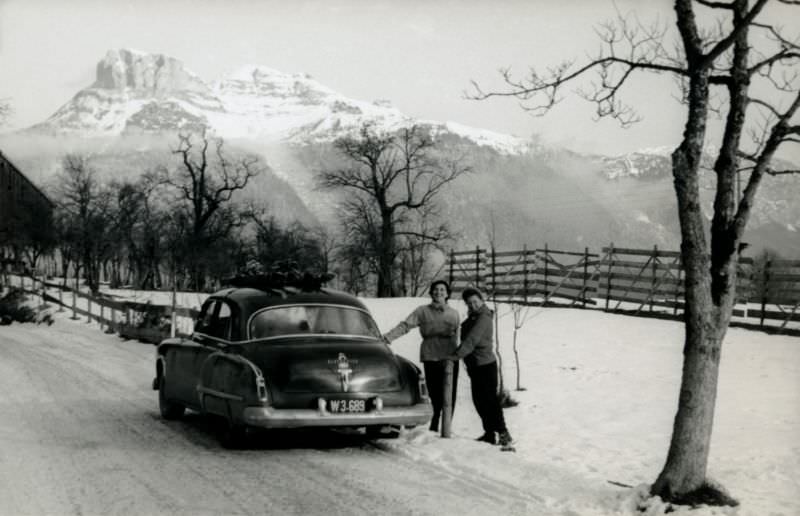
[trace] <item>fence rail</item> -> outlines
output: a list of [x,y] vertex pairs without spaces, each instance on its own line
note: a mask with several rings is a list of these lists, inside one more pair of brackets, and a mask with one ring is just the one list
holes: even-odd
[[[660,316],[666,313],[676,317],[684,311],[684,271],[680,252],[671,250],[620,248],[612,244],[594,253],[587,248],[582,251],[553,250],[546,245],[542,248],[501,251],[477,247],[473,250],[452,251],[446,264],[451,284],[456,291],[472,285],[486,292],[488,296],[499,301],[539,305],[561,304],[569,306],[594,307],[606,310]],[[768,260],[761,262],[742,256],[739,260],[734,317],[744,322],[780,330],[788,328],[790,323],[800,323],[800,260]]]
[[190,327],[200,312],[194,308],[114,299],[106,294],[93,295],[62,283],[52,282],[29,276],[7,275],[8,285],[19,287],[28,294],[41,297],[45,301],[59,305],[61,309],[72,311],[73,318],[80,316],[85,317],[90,321],[95,321],[121,336],[156,343],[168,336],[187,336],[189,332],[180,329]]
[[[560,305],[656,316],[678,316],[684,311],[684,272],[679,251],[621,248],[611,245],[593,253],[587,247],[580,251],[556,250],[549,247],[502,251],[477,247],[471,250],[450,252],[446,265],[450,283],[456,291],[475,285],[497,301],[543,306]],[[73,317],[84,316],[124,336],[157,342],[166,335],[186,335],[198,313],[195,308],[120,300],[104,294],[94,296],[65,284],[9,274],[8,279],[28,292],[73,312]],[[798,329],[800,321],[800,260],[768,260],[760,262],[744,257],[739,260],[734,321],[774,330]],[[168,328],[149,329],[155,321],[168,322]]]

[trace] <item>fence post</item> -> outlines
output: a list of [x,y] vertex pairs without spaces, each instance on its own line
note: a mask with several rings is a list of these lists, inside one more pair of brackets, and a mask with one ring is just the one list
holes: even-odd
[[451,438],[452,407],[453,387],[453,376],[454,362],[450,360],[445,360],[444,366],[445,368],[443,380],[443,390],[441,430],[441,437],[446,438]]
[[454,275],[455,257],[455,253],[454,249],[451,249],[450,257],[449,272],[449,282],[451,289],[452,289],[454,281]]
[[652,271],[651,285],[650,298],[649,311],[653,312],[653,306],[654,297],[656,293],[656,278],[658,271],[657,263],[658,257],[658,249],[656,244],[653,248],[652,263],[651,267]]
[[496,294],[497,290],[496,281],[496,252],[494,247],[492,244],[491,251],[491,265],[492,287],[492,298],[496,301]]
[[770,267],[772,260],[768,258],[765,264],[764,272],[763,276],[762,295],[760,325],[763,329],[765,320],[765,313],[767,301],[769,286]]
[[110,308],[111,312],[110,316],[111,322],[111,329],[115,332],[117,332],[116,311],[113,305],[111,305]]
[[683,285],[682,278],[683,270],[682,255],[678,260],[678,266],[679,264],[678,273],[678,283],[675,287],[675,299],[674,297],[675,304],[673,310],[673,315],[677,316],[679,297],[683,289]]
[[480,281],[480,247],[476,245],[475,258],[475,288],[481,290]]
[[59,307],[57,311],[59,312],[63,312],[64,310],[63,305],[64,307],[63,298],[63,289],[59,287],[58,289],[59,303]]
[[523,245],[523,299],[526,304],[528,300],[528,266],[527,255],[528,257],[527,249],[527,245]]
[[587,285],[588,277],[588,271],[589,251],[588,247],[585,247],[584,258],[583,278],[582,283],[582,308],[586,308],[587,299],[587,295],[588,283]]
[[176,285],[174,281],[173,282],[171,308],[170,334],[173,339],[176,334],[176,296],[177,298],[176,289]]
[[92,320],[92,298],[90,293],[87,297],[87,323],[91,322]]
[[614,246],[613,242],[611,242],[609,247],[609,251],[607,255],[608,259],[607,274],[607,288],[605,304],[605,310],[608,311],[610,302],[611,291],[612,273]]
[[75,286],[72,292],[73,296],[72,303],[72,310],[73,312],[72,319],[75,320],[77,319],[77,295],[78,283],[77,270],[76,272],[75,282]]
[[45,288],[45,283],[44,279],[40,279],[40,287],[41,303],[41,308],[42,306],[43,308],[46,303],[46,298],[45,300],[46,293]]
[[549,258],[548,243],[545,243],[544,250],[544,292],[545,296],[543,300],[543,307],[547,303],[549,296],[548,272]]

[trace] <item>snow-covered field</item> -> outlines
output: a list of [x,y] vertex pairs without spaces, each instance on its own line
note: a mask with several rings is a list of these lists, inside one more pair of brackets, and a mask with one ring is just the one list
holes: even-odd
[[[523,391],[515,391],[515,367],[511,349],[513,322],[508,306],[500,305],[500,337],[505,381],[520,405],[505,411],[509,429],[517,441],[517,453],[502,453],[497,448],[472,440],[481,433],[480,422],[471,403],[468,377],[462,365],[453,425],[454,437],[448,440],[419,427],[394,440],[380,441],[379,448],[420,466],[420,473],[468,481],[471,487],[462,496],[475,499],[475,509],[494,503],[513,514],[617,515],[636,514],[639,507],[648,515],[665,514],[666,506],[651,500],[643,503],[648,485],[655,479],[665,459],[676,407],[681,366],[683,326],[677,322],[624,316],[597,311],[561,308],[531,308],[518,337]],[[740,508],[680,510],[676,514],[800,515],[800,338],[734,328],[729,331],[723,351],[719,394],[708,474],[726,487],[742,502]],[[425,299],[363,299],[385,332]],[[51,328],[35,330],[52,334],[52,342],[58,342],[60,332],[79,332],[99,342],[115,338],[96,331],[96,325],[68,320],[66,311]],[[419,335],[414,331],[392,344],[397,353],[418,361]],[[151,352],[143,355],[141,369],[150,369]],[[462,302],[451,302],[463,316],[467,312]],[[453,514],[442,505],[436,512]],[[629,490],[610,482],[635,486]]]
[[[511,458],[489,447],[469,442],[482,431],[471,402],[467,374],[459,376],[458,399],[453,425],[455,438],[447,442],[428,432],[415,432],[404,442],[391,444],[405,453],[443,464],[450,469],[501,478],[511,486],[541,498],[548,506],[568,514],[625,514],[634,512],[647,485],[654,481],[665,460],[677,403],[681,370],[683,328],[682,323],[602,313],[598,311],[533,307],[518,337],[523,391],[512,394],[521,404],[504,412],[512,434],[518,442],[517,455]],[[800,515],[800,338],[774,335],[734,328],[729,331],[723,351],[718,401],[708,474],[728,488],[741,502],[739,509],[699,509],[690,514]],[[365,300],[382,329],[388,329],[424,299],[388,300]],[[506,384],[515,388],[515,371],[511,349],[513,321],[507,306],[500,305],[500,338]],[[417,357],[419,336],[412,333],[393,343],[394,350],[406,356]],[[644,514],[663,514],[665,507],[651,501]],[[634,490],[618,488],[608,480],[636,486]],[[452,304],[464,315],[467,308],[459,301]]]

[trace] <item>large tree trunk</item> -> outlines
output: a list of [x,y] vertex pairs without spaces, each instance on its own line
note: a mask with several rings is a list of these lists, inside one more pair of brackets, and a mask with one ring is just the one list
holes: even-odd
[[[716,295],[712,296],[712,269],[706,228],[707,224],[701,206],[699,191],[699,173],[706,128],[708,89],[707,74],[691,77],[689,95],[689,115],[685,128],[683,141],[672,155],[672,164],[682,238],[681,255],[685,271],[685,325],[684,360],[678,410],[675,418],[672,437],[665,466],[651,489],[652,494],[660,496],[665,500],[676,501],[701,488],[705,483],[716,396],[721,347],[730,314],[729,307],[733,290],[719,283],[714,288]],[[717,270],[727,270],[729,260],[714,265]],[[735,279],[727,276],[726,286]]]
[[377,297],[392,297],[395,295],[393,281],[393,267],[395,255],[395,235],[394,228],[390,214],[383,216],[381,228],[381,251],[379,257],[379,266],[377,282]]
[[720,310],[710,302],[709,291],[702,285],[695,285],[693,293],[687,293],[687,297],[706,298],[706,303],[687,303],[685,331],[684,360],[678,410],[675,418],[672,437],[666,463],[651,491],[667,500],[676,500],[702,487],[706,480],[706,470],[710,447],[716,397],[721,348],[727,322],[722,320]]
[[[670,501],[685,501],[687,496],[704,487],[713,425],[722,343],[728,327],[735,296],[737,254],[732,250],[736,243],[720,242],[721,236],[715,233],[716,253],[713,262],[708,250],[704,216],[700,207],[697,173],[690,173],[693,158],[679,149],[673,155],[673,164],[683,237],[681,250],[685,273],[685,329],[684,360],[678,408],[666,464],[652,488],[652,493]],[[728,248],[727,254],[720,251],[721,247]]]

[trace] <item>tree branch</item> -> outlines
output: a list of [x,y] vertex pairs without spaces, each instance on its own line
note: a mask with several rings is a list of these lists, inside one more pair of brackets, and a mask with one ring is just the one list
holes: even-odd
[[747,29],[766,4],[768,0],[757,0],[754,6],[747,13],[743,15],[741,21],[735,24],[733,28],[728,35],[721,40],[704,56],[703,61],[704,67],[710,66],[716,59],[732,46],[742,31],[746,31]]
[[720,2],[713,1],[707,0],[694,0],[698,3],[702,5],[710,8],[719,9],[725,9],[732,10],[733,8],[732,3]]

